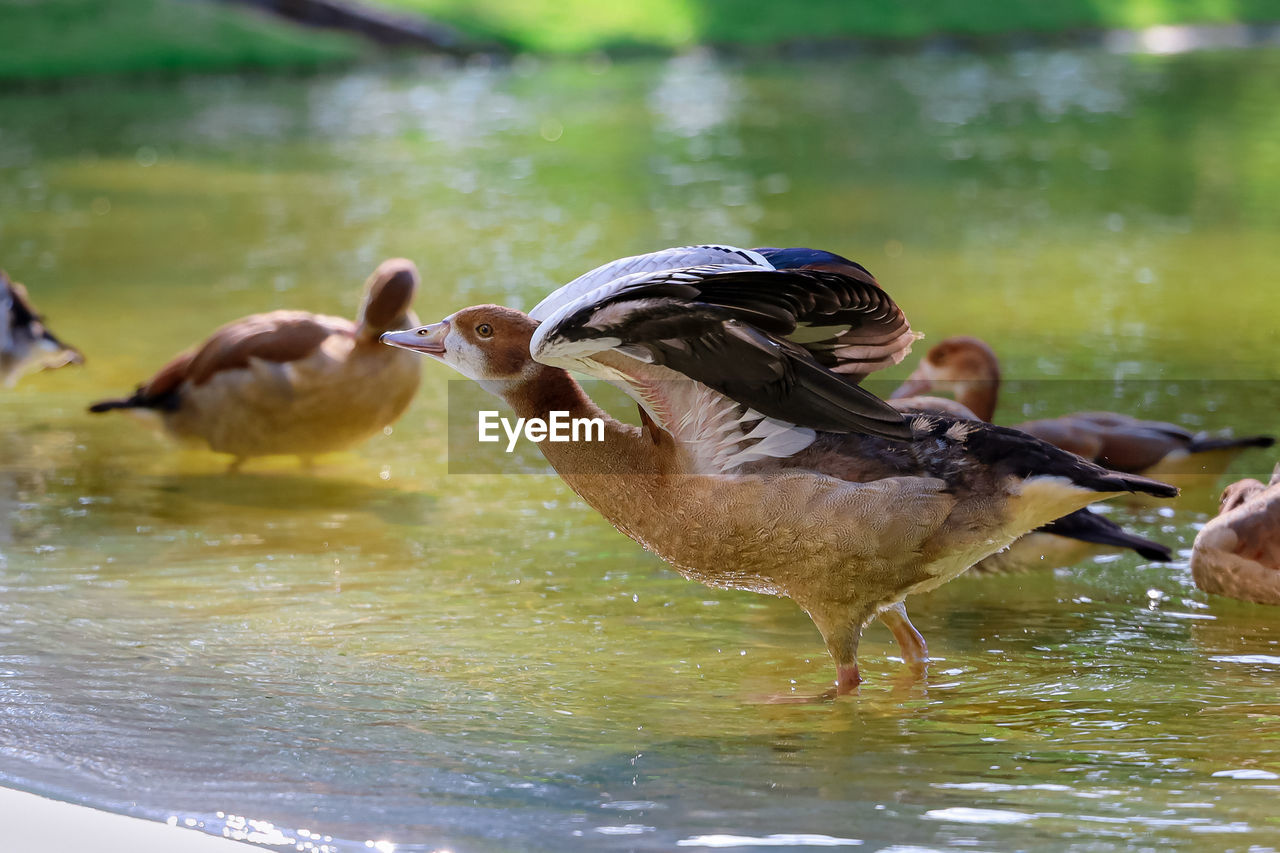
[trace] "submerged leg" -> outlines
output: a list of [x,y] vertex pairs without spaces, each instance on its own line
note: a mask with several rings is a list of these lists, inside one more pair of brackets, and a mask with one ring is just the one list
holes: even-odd
[[862,681],[856,660],[849,664],[837,664],[836,695],[845,695],[853,692]]
[[879,618],[893,634],[900,647],[902,659],[906,663],[915,667],[923,667],[928,661],[928,647],[923,637],[910,621],[904,603],[900,602],[879,613]]
[[806,609],[823,637],[837,668],[837,677],[833,696],[851,694],[862,681],[856,657],[862,627],[867,618],[861,613],[856,614],[844,609]]

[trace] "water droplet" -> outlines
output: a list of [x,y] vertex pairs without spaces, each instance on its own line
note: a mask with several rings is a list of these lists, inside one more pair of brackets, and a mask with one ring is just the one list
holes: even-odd
[[540,134],[544,140],[551,142],[558,141],[563,134],[564,128],[561,122],[553,118],[547,118],[542,121],[540,128]]

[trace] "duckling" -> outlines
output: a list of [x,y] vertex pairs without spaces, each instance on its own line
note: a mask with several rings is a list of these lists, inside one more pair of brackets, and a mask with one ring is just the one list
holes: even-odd
[[0,270],[0,331],[0,382],[5,387],[13,387],[22,375],[45,369],[53,369],[72,364],[83,364],[84,358],[79,350],[62,342],[44,324],[31,302],[26,289],[22,284],[12,281],[4,271]]
[[1280,465],[1277,465],[1267,486],[1255,479],[1245,479],[1229,485],[1222,494],[1220,514],[1202,528],[1194,541],[1190,562],[1194,581],[1203,591],[1258,603],[1280,605]]
[[417,322],[410,306],[420,281],[415,265],[404,258],[383,261],[367,282],[357,321],[289,309],[253,315],[223,325],[201,344],[175,357],[128,398],[103,400],[88,408],[94,414],[119,409],[143,409],[158,412],[168,433],[180,439],[205,442],[212,451],[233,455],[231,470],[237,470],[246,459],[271,455],[298,455],[307,465],[313,456],[347,448],[384,429],[406,411],[419,385],[420,360],[377,343],[382,332]]
[[[892,627],[907,660],[923,664],[928,648],[907,617],[903,599],[935,588],[1032,529],[1093,502],[1131,490],[1169,497],[1177,490],[1145,478],[1111,472],[1014,430],[942,416],[904,416],[853,381],[904,354],[914,336],[901,310],[871,277],[827,270],[777,269],[759,252],[723,246],[677,248],[610,263],[575,280],[542,301],[530,315],[496,305],[471,306],[429,326],[383,335],[383,341],[443,361],[507,402],[519,417],[547,419],[552,412],[604,422],[600,441],[542,442],[538,447],[568,485],[619,529],[691,579],[713,586],[790,597],[811,616],[836,664],[836,695],[850,693],[860,681],[856,651],[863,626],[877,615]],[[621,386],[640,406],[642,426],[620,423],[595,405],[569,373],[570,368]]]
[[[1271,447],[1275,437],[1262,435],[1237,438],[1227,435],[1196,435],[1176,425],[1107,412],[1086,412],[1018,424],[1015,428],[1115,470],[1158,478],[1219,477],[1239,454],[1247,449]],[[989,421],[995,412],[1000,381],[999,361],[991,347],[980,339],[964,336],[948,338],[931,348],[918,366],[891,398],[910,397],[935,389],[950,392],[981,419]]]

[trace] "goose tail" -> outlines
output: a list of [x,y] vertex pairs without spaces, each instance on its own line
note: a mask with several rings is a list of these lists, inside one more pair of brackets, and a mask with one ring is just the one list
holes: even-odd
[[1060,518],[1042,527],[1041,531],[1089,543],[1131,550],[1148,560],[1156,562],[1168,562],[1173,558],[1171,549],[1162,544],[1126,531],[1119,525],[1107,518],[1085,508]]

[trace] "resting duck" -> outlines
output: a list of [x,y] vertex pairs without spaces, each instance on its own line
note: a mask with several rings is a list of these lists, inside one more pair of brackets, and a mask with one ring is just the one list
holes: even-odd
[[[980,561],[972,567],[972,572],[979,574],[1009,573],[1036,568],[1054,568],[1071,565],[1095,554],[1118,549],[1134,551],[1149,561],[1168,562],[1173,553],[1164,545],[1125,531],[1120,525],[1087,509],[1079,509],[1018,539],[1007,548]],[[760,248],[754,249],[778,269],[809,269],[870,275],[860,264],[834,253],[806,248]],[[889,401],[894,408],[907,414],[942,415],[968,420],[979,420],[976,414],[958,400],[933,396],[914,395],[909,397],[897,397]]]
[[[1140,420],[1119,413],[1087,412],[1021,423],[1015,428],[1115,470],[1159,478],[1220,476],[1237,456],[1247,449],[1274,445],[1273,436],[1242,437],[1195,435],[1174,424]],[[1000,377],[998,360],[992,349],[978,338],[959,336],[944,340],[930,349],[915,371],[890,398],[909,397],[935,389],[949,392],[982,419],[989,422],[995,413]]]
[[419,282],[417,268],[407,259],[385,260],[368,280],[358,320],[288,310],[252,315],[224,325],[199,346],[175,357],[129,398],[97,402],[88,410],[97,413],[118,409],[144,409],[158,411],[168,432],[178,438],[204,441],[212,450],[233,455],[232,471],[248,458],[271,455],[297,455],[307,464],[313,456],[342,449],[368,438],[396,420],[409,405],[419,385],[420,363],[412,355],[389,350],[377,342],[382,332],[418,322],[410,307]]
[[1190,563],[1195,583],[1207,592],[1258,603],[1280,605],[1280,466],[1278,464],[1267,486],[1254,479],[1246,479],[1228,486],[1222,495],[1220,514],[1205,525],[1194,540]]
[[53,369],[71,364],[83,364],[83,355],[75,348],[63,343],[44,325],[40,316],[35,310],[23,285],[12,281],[4,271],[0,270],[0,344],[0,381],[6,387],[13,387],[24,374],[45,369]]
[[[940,416],[906,417],[854,383],[867,372],[902,359],[914,337],[903,314],[869,274],[776,268],[758,251],[705,245],[673,249],[610,263],[562,287],[527,314],[491,304],[465,308],[438,323],[382,336],[384,341],[441,360],[503,399],[522,418],[548,418],[553,411],[604,422],[604,440],[538,444],[546,459],[579,495],[618,528],[690,578],[709,585],[791,597],[812,617],[837,665],[836,694],[850,693],[860,681],[856,654],[862,627],[878,614],[895,632],[906,660],[922,664],[928,651],[901,604],[907,595],[932,589],[1036,527],[1105,497],[1132,490],[1170,497],[1176,489],[1147,479],[1111,472],[1013,430]],[[570,375],[571,369],[618,384],[640,405],[641,427],[620,423],[597,406]]]

